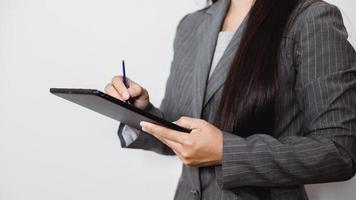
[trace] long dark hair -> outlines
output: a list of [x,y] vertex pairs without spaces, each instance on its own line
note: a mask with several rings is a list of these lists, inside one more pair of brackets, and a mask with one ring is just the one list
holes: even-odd
[[[240,136],[245,137],[258,133],[269,134],[273,134],[276,110],[279,107],[277,102],[280,84],[279,83],[279,57],[284,33],[290,23],[291,14],[301,0],[257,0],[249,12],[249,17],[240,44],[233,61],[224,86],[219,108],[214,124],[223,130],[232,132]],[[211,1],[216,2],[217,0]]]

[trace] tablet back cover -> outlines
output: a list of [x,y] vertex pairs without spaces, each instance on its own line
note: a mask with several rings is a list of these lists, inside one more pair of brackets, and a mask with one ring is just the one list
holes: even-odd
[[57,88],[51,88],[50,92],[55,95],[77,104],[94,111],[116,120],[137,129],[141,129],[140,122],[145,121],[161,125],[175,130],[189,133],[191,131],[175,124],[158,117],[139,109],[134,107],[131,105],[119,100],[104,93],[98,90],[92,89],[79,89]]

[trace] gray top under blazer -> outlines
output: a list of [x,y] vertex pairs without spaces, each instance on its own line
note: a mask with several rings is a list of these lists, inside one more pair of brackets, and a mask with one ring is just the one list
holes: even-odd
[[[344,26],[342,17],[338,8],[323,1],[317,1],[306,7],[308,0],[303,0],[293,14],[295,20],[290,29],[286,31],[280,57],[281,93],[281,102],[283,109],[277,113],[276,127],[273,133],[256,133],[244,139],[233,133],[223,131],[223,165],[199,168],[182,165],[182,173],[176,189],[174,200],[240,200],[295,200],[308,199],[303,184],[321,183],[347,180],[354,176],[356,168],[355,162],[356,158],[356,53],[347,40],[348,36]],[[231,62],[238,47],[246,23],[241,24],[208,81],[208,77],[217,37],[231,0],[219,0],[218,2],[206,8],[187,15],[179,22],[174,43],[174,55],[164,97],[159,108],[151,107],[150,112],[173,122],[183,116],[201,118],[211,122],[214,118],[220,101],[223,85]],[[118,131],[122,147],[148,150],[167,155],[174,155],[173,151],[158,140],[143,132],[130,144],[126,145],[122,135],[124,124],[120,124]]]

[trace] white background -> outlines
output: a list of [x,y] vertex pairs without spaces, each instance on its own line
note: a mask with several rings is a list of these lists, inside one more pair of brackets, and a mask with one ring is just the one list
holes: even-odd
[[[0,200],[81,200],[153,199],[162,200],[172,199],[181,167],[179,160],[174,157],[166,157],[139,150],[122,150],[116,132],[118,123],[49,94],[49,87],[75,87],[103,89],[107,82],[121,71],[120,63],[123,58],[127,61],[127,75],[145,86],[150,92],[152,101],[157,107],[162,99],[172,57],[172,45],[177,22],[187,13],[202,7],[205,0],[157,0],[153,1],[135,0],[60,0],[0,0]],[[308,188],[311,199],[326,200],[348,200],[355,199],[356,180],[346,182],[313,186]],[[339,6],[345,16],[345,22],[351,35],[351,41],[355,45],[356,3],[352,0],[335,0],[331,2]]]

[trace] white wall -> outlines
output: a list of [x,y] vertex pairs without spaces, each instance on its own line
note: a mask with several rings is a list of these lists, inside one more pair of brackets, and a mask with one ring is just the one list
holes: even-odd
[[[127,75],[146,86],[150,92],[153,103],[159,105],[162,97],[172,55],[172,42],[176,26],[180,18],[186,13],[201,7],[204,0],[161,0],[149,1],[127,0],[60,0],[0,0],[0,200],[59,200],[84,199],[88,200],[107,199],[154,199],[161,200],[172,199],[181,167],[179,160],[173,157],[165,157],[147,152],[121,149],[116,133],[117,125],[115,121],[98,115],[49,94],[48,89],[52,87],[83,87],[103,89],[112,76],[120,73],[120,63],[123,58],[127,61]],[[308,187],[312,199],[349,200],[353,199],[356,180],[347,182]],[[355,29],[351,25],[356,23],[356,8],[354,0],[334,0],[348,16],[345,20],[354,41],[356,41]]]

